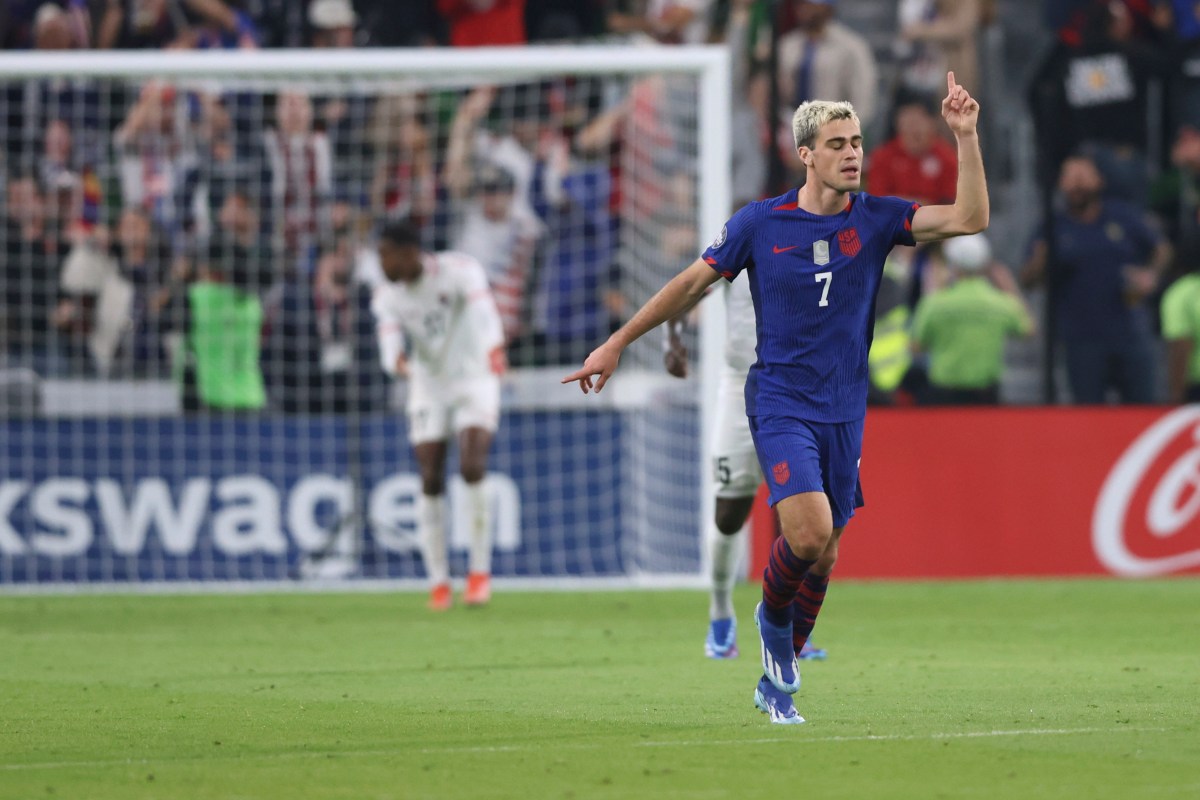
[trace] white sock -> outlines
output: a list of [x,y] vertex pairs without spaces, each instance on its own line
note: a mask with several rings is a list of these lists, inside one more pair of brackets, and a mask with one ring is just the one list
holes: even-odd
[[490,518],[486,479],[484,479],[472,484],[465,484],[466,500],[470,541],[468,566],[469,572],[490,574],[492,553],[490,537]]
[[444,505],[444,495],[428,495],[420,493],[417,503],[418,509],[419,539],[423,558],[430,584],[435,586],[449,581],[449,570]]
[[740,550],[740,546],[743,534],[739,532],[733,535],[727,535],[716,530],[715,525],[712,530],[711,575],[710,620],[734,618],[734,611],[732,603],[732,593],[737,576],[735,571]]

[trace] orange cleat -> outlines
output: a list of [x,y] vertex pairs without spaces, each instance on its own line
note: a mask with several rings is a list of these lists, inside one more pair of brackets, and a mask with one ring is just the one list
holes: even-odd
[[428,605],[429,609],[435,611],[448,611],[452,606],[452,600],[451,587],[449,583],[443,583],[435,585],[431,590]]
[[481,606],[487,604],[491,599],[490,575],[486,573],[468,573],[467,586],[464,598],[465,603],[470,606]]

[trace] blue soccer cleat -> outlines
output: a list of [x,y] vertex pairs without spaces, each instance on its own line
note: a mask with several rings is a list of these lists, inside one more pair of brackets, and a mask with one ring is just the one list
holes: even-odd
[[814,646],[810,641],[806,641],[805,645],[797,655],[797,659],[801,661],[823,661],[827,659],[827,650]]
[[730,618],[719,620],[711,620],[705,643],[705,656],[714,659],[729,659],[736,658],[739,654],[736,642],[736,619]]
[[789,694],[794,694],[799,690],[801,683],[798,664],[793,651],[792,638],[792,626],[790,622],[783,626],[776,626],[766,621],[762,614],[762,602],[755,607],[755,620],[761,641],[763,671],[770,681],[779,691]]
[[766,675],[762,675],[755,690],[754,703],[757,708],[768,715],[772,724],[795,725],[804,723],[805,719],[799,715],[794,705],[791,695],[780,691],[776,688]]

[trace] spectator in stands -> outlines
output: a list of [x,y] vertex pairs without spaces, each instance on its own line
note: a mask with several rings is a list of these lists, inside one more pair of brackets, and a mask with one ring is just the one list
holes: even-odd
[[271,205],[274,216],[272,229],[281,242],[289,260],[298,258],[300,264],[308,264],[312,250],[328,222],[328,210],[333,197],[333,166],[332,151],[328,135],[314,127],[312,102],[308,94],[298,88],[280,92],[277,99],[276,125],[264,133],[264,145],[271,177]]
[[172,43],[185,30],[178,18],[172,15],[167,0],[109,0],[98,27],[96,45],[97,49],[163,49]]
[[731,183],[734,210],[761,198],[766,191],[768,167],[766,143],[770,138],[770,132],[766,123],[770,79],[766,69],[753,51],[753,41],[758,32],[752,13],[757,0],[733,0],[723,37],[730,47],[732,89],[731,125],[739,134],[733,137]]
[[110,375],[132,316],[134,290],[130,282],[123,277],[117,262],[100,247],[101,237],[80,237],[73,246],[63,265],[60,285],[61,297],[55,316],[56,324],[64,334],[67,355],[72,360],[73,372],[87,374]]
[[[47,128],[54,120],[62,120],[73,126],[73,138],[78,150],[93,150],[98,142],[102,98],[93,79],[59,77],[4,81],[0,87],[0,146],[14,168],[24,171],[42,157]],[[40,50],[62,50],[85,46],[87,41],[86,10],[73,6],[67,11],[53,1],[29,6],[28,45]],[[104,133],[104,149],[108,147],[108,129]],[[5,33],[0,26],[0,38]],[[14,12],[20,14],[19,6]]]
[[118,153],[122,200],[125,205],[137,205],[149,210],[153,220],[174,238],[191,228],[191,214],[194,194],[199,185],[200,161],[197,150],[191,99],[177,92],[173,86],[159,81],[150,81],[142,89],[138,99],[123,122],[113,133],[113,149]]
[[514,177],[500,167],[486,165],[478,170],[470,192],[456,197],[456,216],[459,221],[451,240],[451,249],[475,257],[485,267],[507,341],[511,341],[527,331],[527,297],[535,245],[542,232],[542,225],[517,199]]
[[[511,176],[514,182],[515,202],[524,215],[532,215],[529,199],[531,182],[537,152],[550,146],[556,138],[561,138],[561,129],[551,118],[551,106],[546,100],[546,88],[539,85],[519,85],[499,90],[491,86],[483,86],[471,91],[460,103],[451,126],[442,178],[446,188],[453,197],[463,197],[475,181],[475,170],[485,164],[494,166]],[[543,179],[554,183],[562,178],[551,171],[545,172]],[[492,115],[492,124],[483,124],[490,111]]]
[[395,0],[356,0],[355,8],[361,20],[359,28],[368,37],[367,45],[374,47],[427,47],[448,43],[449,35],[446,20],[436,11],[437,0],[405,0],[405,13],[397,15]]
[[37,167],[38,181],[46,189],[46,205],[47,223],[61,236],[65,235],[69,227],[79,219],[81,213],[82,193],[82,181],[80,172],[75,167],[71,129],[65,121],[57,119],[51,121],[46,127],[43,151]]
[[63,7],[51,2],[46,2],[39,7],[34,18],[33,31],[33,44],[35,49],[44,50],[65,50],[72,49],[79,45],[67,14]]
[[311,30],[310,46],[316,48],[349,48],[355,46],[356,26],[358,19],[350,0],[312,0],[308,7],[308,19]]
[[776,135],[781,150],[787,153],[785,162],[795,170],[797,166],[791,127],[792,113],[800,103],[812,99],[837,98],[852,102],[865,131],[871,128],[878,105],[878,83],[876,61],[869,45],[863,37],[835,21],[835,0],[790,0],[799,27],[781,37],[778,47],[778,81],[781,106],[777,109],[779,124]]
[[178,355],[181,362],[181,400],[184,411],[253,411],[265,408],[265,392],[261,364],[261,334],[264,316],[261,297],[275,279],[275,268],[258,243],[258,221],[250,197],[236,193],[229,195],[219,217],[220,229],[197,258],[194,270],[174,286],[163,319],[179,340]]
[[457,47],[509,45],[521,45],[527,42],[525,27],[525,0],[437,0],[437,9],[448,23],[450,44]]
[[202,94],[198,96],[203,118],[198,141],[199,158],[199,182],[205,202],[204,217],[197,226],[197,238],[207,238],[215,227],[217,218],[228,195],[237,189],[257,198],[270,196],[268,188],[269,171],[267,167],[265,146],[261,132],[257,135],[247,135],[253,124],[249,119],[235,119],[233,111],[244,112],[259,102],[259,97],[251,98],[236,94],[225,96],[214,94]]
[[920,101],[914,100],[899,106],[895,113],[896,136],[875,149],[869,156],[866,174],[868,192],[879,196],[893,195],[924,204],[953,203],[957,185],[957,156],[955,150],[938,132],[940,120]]
[[421,97],[416,95],[394,95],[380,98],[375,107],[369,130],[374,160],[370,193],[370,204],[373,215],[380,219],[411,219],[420,227],[427,225],[435,210],[437,199],[437,183],[433,152],[429,133],[421,114]]
[[1077,26],[1065,35],[1037,72],[1032,83],[1032,107],[1042,153],[1055,170],[1070,153],[1086,151],[1100,167],[1110,193],[1142,206],[1146,199],[1146,149],[1151,130],[1147,104],[1149,82],[1164,69],[1164,51],[1156,50],[1135,38],[1130,17],[1121,3],[1090,3],[1080,13]]
[[0,336],[8,365],[29,366],[43,376],[55,374],[62,370],[61,353],[54,328],[57,324],[58,289],[60,266],[66,254],[66,245],[46,226],[45,197],[35,179],[29,175],[14,175],[9,178],[6,188],[5,220],[3,234],[4,252],[0,284],[3,288],[3,306],[0,310]]
[[370,312],[371,289],[351,281],[353,265],[349,246],[340,246],[323,250],[312,276],[300,276],[284,284],[268,311],[268,334],[264,349],[266,375],[273,406],[289,413],[346,413],[354,409],[365,411],[383,405],[384,376],[378,369],[374,321]]
[[913,95],[924,99],[939,96],[947,71],[953,71],[957,83],[976,95],[981,91],[976,40],[983,20],[984,0],[901,0],[898,7],[898,17],[900,37],[896,48],[901,70],[900,79],[902,88]]
[[1200,230],[1200,130],[1190,126],[1183,126],[1179,130],[1171,149],[1171,169],[1161,174],[1152,186],[1150,192],[1150,206],[1159,218],[1172,241],[1178,241],[1185,233]]
[[874,332],[868,355],[869,384],[868,389],[868,403],[874,405],[911,405],[913,392],[906,381],[913,374],[910,327],[911,309],[908,300],[906,277],[893,260],[895,249],[885,264],[875,302],[874,317]]
[[131,285],[133,292],[130,304],[127,335],[123,338],[118,356],[127,370],[135,375],[160,375],[165,365],[166,354],[161,339],[161,318],[167,295],[172,257],[169,248],[148,214],[142,208],[130,207],[121,211],[111,252],[123,279]]
[[1169,43],[1175,55],[1173,67],[1170,72],[1170,128],[1175,129],[1184,125],[1200,128],[1200,4],[1190,0],[1160,0],[1157,5],[1160,26],[1167,32]]
[[1075,46],[1088,35],[1087,30],[1094,22],[1094,13],[1103,11],[1103,16],[1115,19],[1126,36],[1144,41],[1154,41],[1158,30],[1164,26],[1163,8],[1169,0],[1044,0],[1044,18],[1048,26],[1061,42]]
[[525,14],[525,26],[530,42],[577,40],[597,36],[605,30],[604,0],[527,0]]
[[1067,372],[1074,403],[1097,404],[1105,402],[1108,389],[1114,389],[1123,403],[1148,403],[1154,401],[1154,341],[1145,301],[1154,291],[1170,257],[1170,248],[1137,208],[1104,195],[1104,181],[1095,163],[1085,156],[1074,156],[1063,163],[1058,184],[1066,207],[1054,215],[1054,263],[1048,263],[1049,249],[1043,230],[1036,232],[1030,247],[1030,255],[1020,275],[1026,287],[1047,281],[1059,324],[1058,330],[1046,332],[1060,339],[1065,347]]
[[[375,101],[374,92],[338,84],[326,92],[318,92],[312,96],[314,127],[323,132],[328,139],[332,157],[332,180],[334,191],[364,197],[373,177],[371,173],[371,140],[369,124]],[[314,0],[309,7],[309,19],[312,31],[311,48],[353,48],[356,44],[358,18],[349,0]]]
[[251,19],[258,33],[259,45],[265,48],[303,48],[308,42],[307,8],[305,4],[296,0],[238,0],[237,4]]
[[[532,183],[532,203],[546,230],[534,300],[535,339],[533,359],[540,363],[575,363],[612,331],[612,320],[604,298],[616,285],[614,222],[610,213],[611,179],[607,164],[573,161],[567,142],[561,141],[537,163]],[[541,177],[546,170],[563,176],[558,186],[550,186]],[[523,357],[519,347],[511,347],[515,359]]]
[[1167,363],[1169,403],[1200,403],[1200,230],[1193,230],[1183,238],[1175,252],[1173,273],[1178,276],[1164,294],[1161,303],[1162,336],[1168,347]]
[[702,44],[707,40],[712,0],[648,0],[643,14],[614,11],[608,14],[608,31],[618,34],[638,34],[663,44]]
[[236,48],[254,48],[258,46],[259,34],[252,18],[243,11],[221,0],[181,0],[182,10],[167,0],[109,0],[98,28],[96,46],[100,49],[161,49],[169,47]]
[[933,404],[995,404],[999,402],[999,389],[1004,367],[1004,347],[1007,337],[1032,335],[1032,318],[1007,267],[992,261],[990,245],[983,233],[947,240],[942,246],[951,281],[949,287],[922,298],[916,309],[913,322],[913,350],[929,355],[929,390],[925,402]]
[[279,267],[271,243],[263,240],[257,202],[253,194],[246,188],[238,187],[228,193],[219,211],[217,220],[219,227],[213,237],[214,244],[219,251],[234,254],[229,256],[245,262],[241,268],[246,274],[255,276],[261,283],[260,289],[265,289],[279,277],[282,271]]

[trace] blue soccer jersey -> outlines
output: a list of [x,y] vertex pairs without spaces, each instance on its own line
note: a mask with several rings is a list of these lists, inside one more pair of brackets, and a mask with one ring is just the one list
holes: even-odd
[[746,270],[756,312],[757,358],[748,375],[745,391],[747,415],[782,415],[818,422],[847,422],[865,417],[868,380],[868,351],[873,337],[875,301],[886,257],[895,244],[913,245],[912,218],[919,205],[899,198],[853,193],[842,213],[827,216],[812,214],[798,208],[796,189],[783,196],[750,203],[735,213],[702,258],[729,281]]

